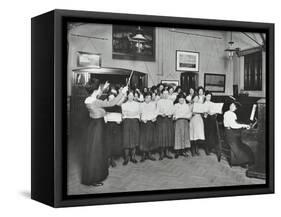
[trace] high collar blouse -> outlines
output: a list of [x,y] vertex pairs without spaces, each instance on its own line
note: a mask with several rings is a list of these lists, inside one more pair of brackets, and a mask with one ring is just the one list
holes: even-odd
[[186,103],[182,103],[184,104],[177,103],[176,105],[175,103],[174,110],[174,117],[177,119],[181,118],[190,119],[192,115],[192,112],[190,106]]
[[145,102],[140,104],[140,108],[141,120],[145,121],[149,121],[155,119],[157,116],[157,109],[156,104],[155,102],[151,102],[147,103]]
[[122,107],[122,112],[124,120],[125,118],[129,118],[131,119],[135,118],[139,119],[140,117],[140,103],[133,101],[128,101],[124,103],[123,103],[121,107]]
[[157,102],[157,106],[158,114],[161,115],[170,116],[172,115],[174,111],[174,107],[173,102],[169,99],[161,99]]
[[122,99],[123,95],[121,92],[120,94],[116,96],[113,100],[107,101],[109,100],[102,100],[94,98],[92,97],[94,96],[88,97],[85,101],[86,107],[88,108],[89,112],[89,116],[94,119],[102,118],[106,115],[106,111],[103,109],[106,107],[111,107],[115,105]]

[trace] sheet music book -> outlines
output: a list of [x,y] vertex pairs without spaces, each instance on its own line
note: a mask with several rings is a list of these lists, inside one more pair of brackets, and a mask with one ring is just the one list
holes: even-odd
[[198,103],[194,103],[193,106],[193,112],[196,113],[207,113],[216,114],[220,114],[222,113],[223,103],[214,103],[206,104]]
[[196,113],[206,113],[208,110],[208,106],[205,105],[207,104],[198,103],[194,103],[193,106],[193,112]]
[[209,107],[209,112],[212,114],[222,114],[222,110],[223,106],[224,103],[211,103]]

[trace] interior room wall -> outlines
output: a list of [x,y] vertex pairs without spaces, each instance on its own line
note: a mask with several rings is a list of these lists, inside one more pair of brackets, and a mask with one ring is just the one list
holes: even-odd
[[[238,89],[239,91],[244,89],[244,57],[242,56],[240,57],[234,56],[233,60],[233,84],[234,84],[238,85]],[[234,47],[238,47],[242,50],[253,48],[258,46],[258,44],[248,37],[242,33],[240,32],[233,32],[233,35]],[[262,51],[262,90],[260,91],[245,91],[250,94],[249,95],[249,96],[258,97],[265,97],[266,93],[265,88],[266,90],[266,53]],[[260,44],[263,44],[262,39],[259,33],[246,33]],[[229,32],[227,38],[229,38],[230,40]]]
[[[228,44],[229,38],[229,32],[219,31],[213,31],[186,29],[180,29],[180,31],[195,34],[198,36],[172,32],[170,28],[156,28],[155,32],[156,46],[155,53],[156,57],[154,62],[141,61],[121,60],[112,58],[112,25],[106,24],[82,24],[70,29],[68,35],[69,48],[68,79],[68,95],[71,95],[71,87],[72,69],[76,68],[77,58],[77,52],[82,51],[96,53],[100,53],[102,58],[102,67],[108,67],[127,68],[147,73],[148,75],[148,87],[158,83],[162,80],[180,80],[180,76],[181,72],[176,71],[176,50],[194,51],[200,53],[200,59],[198,77],[199,86],[204,84],[204,73],[226,74],[226,87],[225,92],[218,95],[231,95],[233,92],[233,84],[238,84],[241,88],[241,75],[242,71],[240,58],[234,58],[231,62],[227,56],[225,50]],[[233,33],[235,45],[245,48],[253,45],[248,39],[240,34]],[[103,38],[106,40],[73,36],[79,35]],[[199,35],[212,36],[220,38],[203,37]]]

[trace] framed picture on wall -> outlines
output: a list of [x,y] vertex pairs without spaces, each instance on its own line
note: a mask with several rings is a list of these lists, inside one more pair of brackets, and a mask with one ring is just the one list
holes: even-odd
[[87,52],[79,51],[77,53],[77,67],[87,67],[100,68],[101,66],[101,55],[99,54]]
[[217,92],[225,93],[225,78],[226,76],[222,74],[215,74],[205,73],[204,76],[204,87],[206,91]]
[[[256,23],[137,15],[60,10],[55,10],[32,18],[32,63],[31,67],[32,91],[31,181],[31,199],[56,207],[154,201],[274,193],[274,24]],[[219,112],[206,119],[206,136],[200,132],[196,135],[185,133],[197,129],[188,118],[185,101],[186,95],[190,90],[189,100],[195,99],[196,94],[194,90],[198,84],[204,84],[206,90],[224,93],[226,86],[226,75],[199,72],[199,52],[187,51],[192,48],[189,35],[184,39],[187,33],[192,35],[193,41],[200,51],[202,68],[211,68],[221,72],[225,67],[226,61],[230,61],[226,42],[233,31],[233,41],[244,42],[246,36],[243,32],[249,33],[264,44],[259,49],[263,52],[261,57],[265,64],[261,74],[265,79],[265,94],[261,96],[251,96],[238,103],[242,104],[245,121],[251,122],[252,112],[256,118],[258,128],[236,122],[236,116],[233,111],[238,102],[234,101],[228,102],[234,98],[225,94],[216,94],[213,99],[215,103],[223,103],[230,120],[224,126],[223,115]],[[159,96],[158,93],[163,91],[163,84],[179,86],[179,78],[182,92]],[[196,137],[206,140],[206,144],[212,144],[212,148],[194,145],[189,151],[191,140]],[[212,64],[208,67],[205,57],[213,52],[214,45],[218,45],[217,54],[212,56]],[[183,72],[171,79],[171,73],[175,73],[175,52],[176,54],[176,69]],[[153,91],[152,100],[159,98],[156,109],[154,102],[150,102],[149,89]],[[155,53],[155,44],[161,44],[160,49]],[[238,135],[235,129],[238,125],[242,133]],[[176,50],[180,39],[182,50]],[[138,101],[139,105],[129,104],[132,100]],[[227,88],[231,88],[236,81],[232,80]],[[138,89],[137,93],[129,92],[130,89]],[[100,67],[102,54],[104,67]],[[139,103],[143,109],[140,116]],[[240,74],[233,74],[233,78],[237,78]],[[180,31],[170,31],[177,27]],[[241,117],[237,110],[237,120]],[[139,61],[156,61],[147,63]],[[129,102],[123,101],[127,97]]]
[[179,86],[179,81],[177,80],[161,80],[161,83],[166,85],[173,86]]
[[155,27],[142,26],[118,25],[112,25],[112,58],[115,59],[133,60],[148,61],[155,61]]
[[176,52],[176,71],[186,71],[195,72],[199,71],[199,52],[184,51],[178,50]]

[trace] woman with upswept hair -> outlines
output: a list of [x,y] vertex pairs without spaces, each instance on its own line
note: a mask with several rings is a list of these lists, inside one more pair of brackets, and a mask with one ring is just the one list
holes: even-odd
[[121,109],[122,107],[123,123],[123,140],[124,156],[124,160],[123,165],[127,165],[130,161],[135,164],[139,161],[136,160],[136,149],[139,145],[139,129],[140,111],[139,102],[136,102],[134,99],[135,92],[133,90],[129,90],[127,93],[127,100],[126,102],[122,104]]
[[235,166],[247,167],[252,164],[254,163],[254,154],[250,147],[244,143],[242,142],[241,133],[243,128],[248,129],[250,129],[250,125],[238,123],[236,114],[235,114],[238,104],[234,102],[232,102],[228,107],[228,111],[224,113],[223,119],[225,130],[226,141],[230,148],[230,162],[229,162],[231,166]]
[[[190,121],[190,132],[191,148],[191,152],[193,156],[195,155],[199,155],[199,145],[205,140],[204,127],[204,123],[202,117],[200,113],[193,112],[193,115]],[[192,98],[193,103],[201,103],[203,104],[205,98],[204,93],[204,88],[202,87],[198,87],[198,92],[197,90],[198,95],[194,95],[193,100]]]
[[181,155],[187,157],[187,153],[186,152],[189,147],[190,149],[190,140],[189,123],[190,119],[192,116],[192,114],[190,106],[186,101],[186,96],[182,92],[177,95],[176,105],[175,103],[174,107],[174,111],[173,118],[175,121],[175,143],[174,147],[175,153],[175,158],[178,158],[180,154]]
[[89,117],[90,119],[88,127],[88,131],[86,143],[84,147],[83,154],[83,161],[81,183],[85,185],[99,186],[103,185],[103,181],[107,178],[108,174],[108,156],[106,150],[104,134],[105,130],[105,126],[104,117],[107,112],[103,109],[106,107],[111,107],[117,104],[121,100],[128,88],[129,87],[124,87],[121,93],[116,96],[113,100],[109,101],[105,100],[101,100],[101,96],[105,90],[107,90],[109,83],[102,84],[96,79],[89,85],[91,86],[87,89],[92,91],[90,96],[85,99],[85,104],[89,112]]

